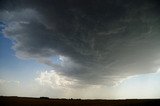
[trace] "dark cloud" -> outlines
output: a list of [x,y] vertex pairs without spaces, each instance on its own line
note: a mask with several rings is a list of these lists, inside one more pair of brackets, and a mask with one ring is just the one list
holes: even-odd
[[[14,41],[14,48],[17,54],[17,56],[25,58],[33,58],[54,68],[59,74],[76,79],[81,83],[92,84],[105,84],[113,82],[113,83],[123,78],[134,75],[156,72],[159,66],[160,60],[160,37],[159,32],[160,25],[159,4],[157,1],[145,0],[78,0],[34,0],[30,1],[28,0],[24,1],[20,0],[12,1],[13,2],[7,1],[3,1],[3,8],[1,8],[0,17],[1,21],[8,26],[2,31],[6,36]],[[54,56],[60,56],[61,61],[61,65],[54,64],[50,58]]]

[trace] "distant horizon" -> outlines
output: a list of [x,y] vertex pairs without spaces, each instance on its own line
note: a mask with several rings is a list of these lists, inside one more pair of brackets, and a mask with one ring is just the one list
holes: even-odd
[[16,96],[0,96],[1,97],[10,97],[23,98],[27,98],[40,99],[63,99],[72,100],[70,99],[77,100],[137,100],[135,99],[142,100],[146,100],[159,99],[160,101],[160,98],[133,98],[125,99],[121,98],[117,99],[119,98],[115,99],[117,98],[113,99],[106,99],[108,98],[102,99],[104,98],[100,99],[101,98],[98,99],[94,98],[96,99],[92,98],[91,99],[87,98],[62,98],[64,97],[60,98],[52,98],[44,96],[38,97],[30,97]]

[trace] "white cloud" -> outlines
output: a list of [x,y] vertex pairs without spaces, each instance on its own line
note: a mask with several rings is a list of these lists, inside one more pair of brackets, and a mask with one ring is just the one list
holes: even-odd
[[59,74],[53,70],[49,71],[47,71],[41,72],[37,78],[35,80],[39,82],[40,85],[45,85],[49,86],[53,88],[66,87],[73,86],[75,84],[76,80],[72,79],[69,78]]

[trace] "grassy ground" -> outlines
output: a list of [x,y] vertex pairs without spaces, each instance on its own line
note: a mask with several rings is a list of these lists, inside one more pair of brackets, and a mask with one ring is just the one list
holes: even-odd
[[0,97],[0,106],[160,106],[160,99],[138,99],[122,100],[88,100],[72,99],[56,99],[40,98],[33,98],[17,97]]

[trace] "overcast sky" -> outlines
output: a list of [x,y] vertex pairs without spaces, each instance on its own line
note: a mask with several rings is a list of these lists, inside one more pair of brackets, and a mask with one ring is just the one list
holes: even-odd
[[109,98],[113,99],[120,98],[160,98],[160,25],[160,9],[158,0],[1,0],[0,3],[0,95],[34,96],[39,97],[39,96],[75,98],[100,98],[105,99]]

